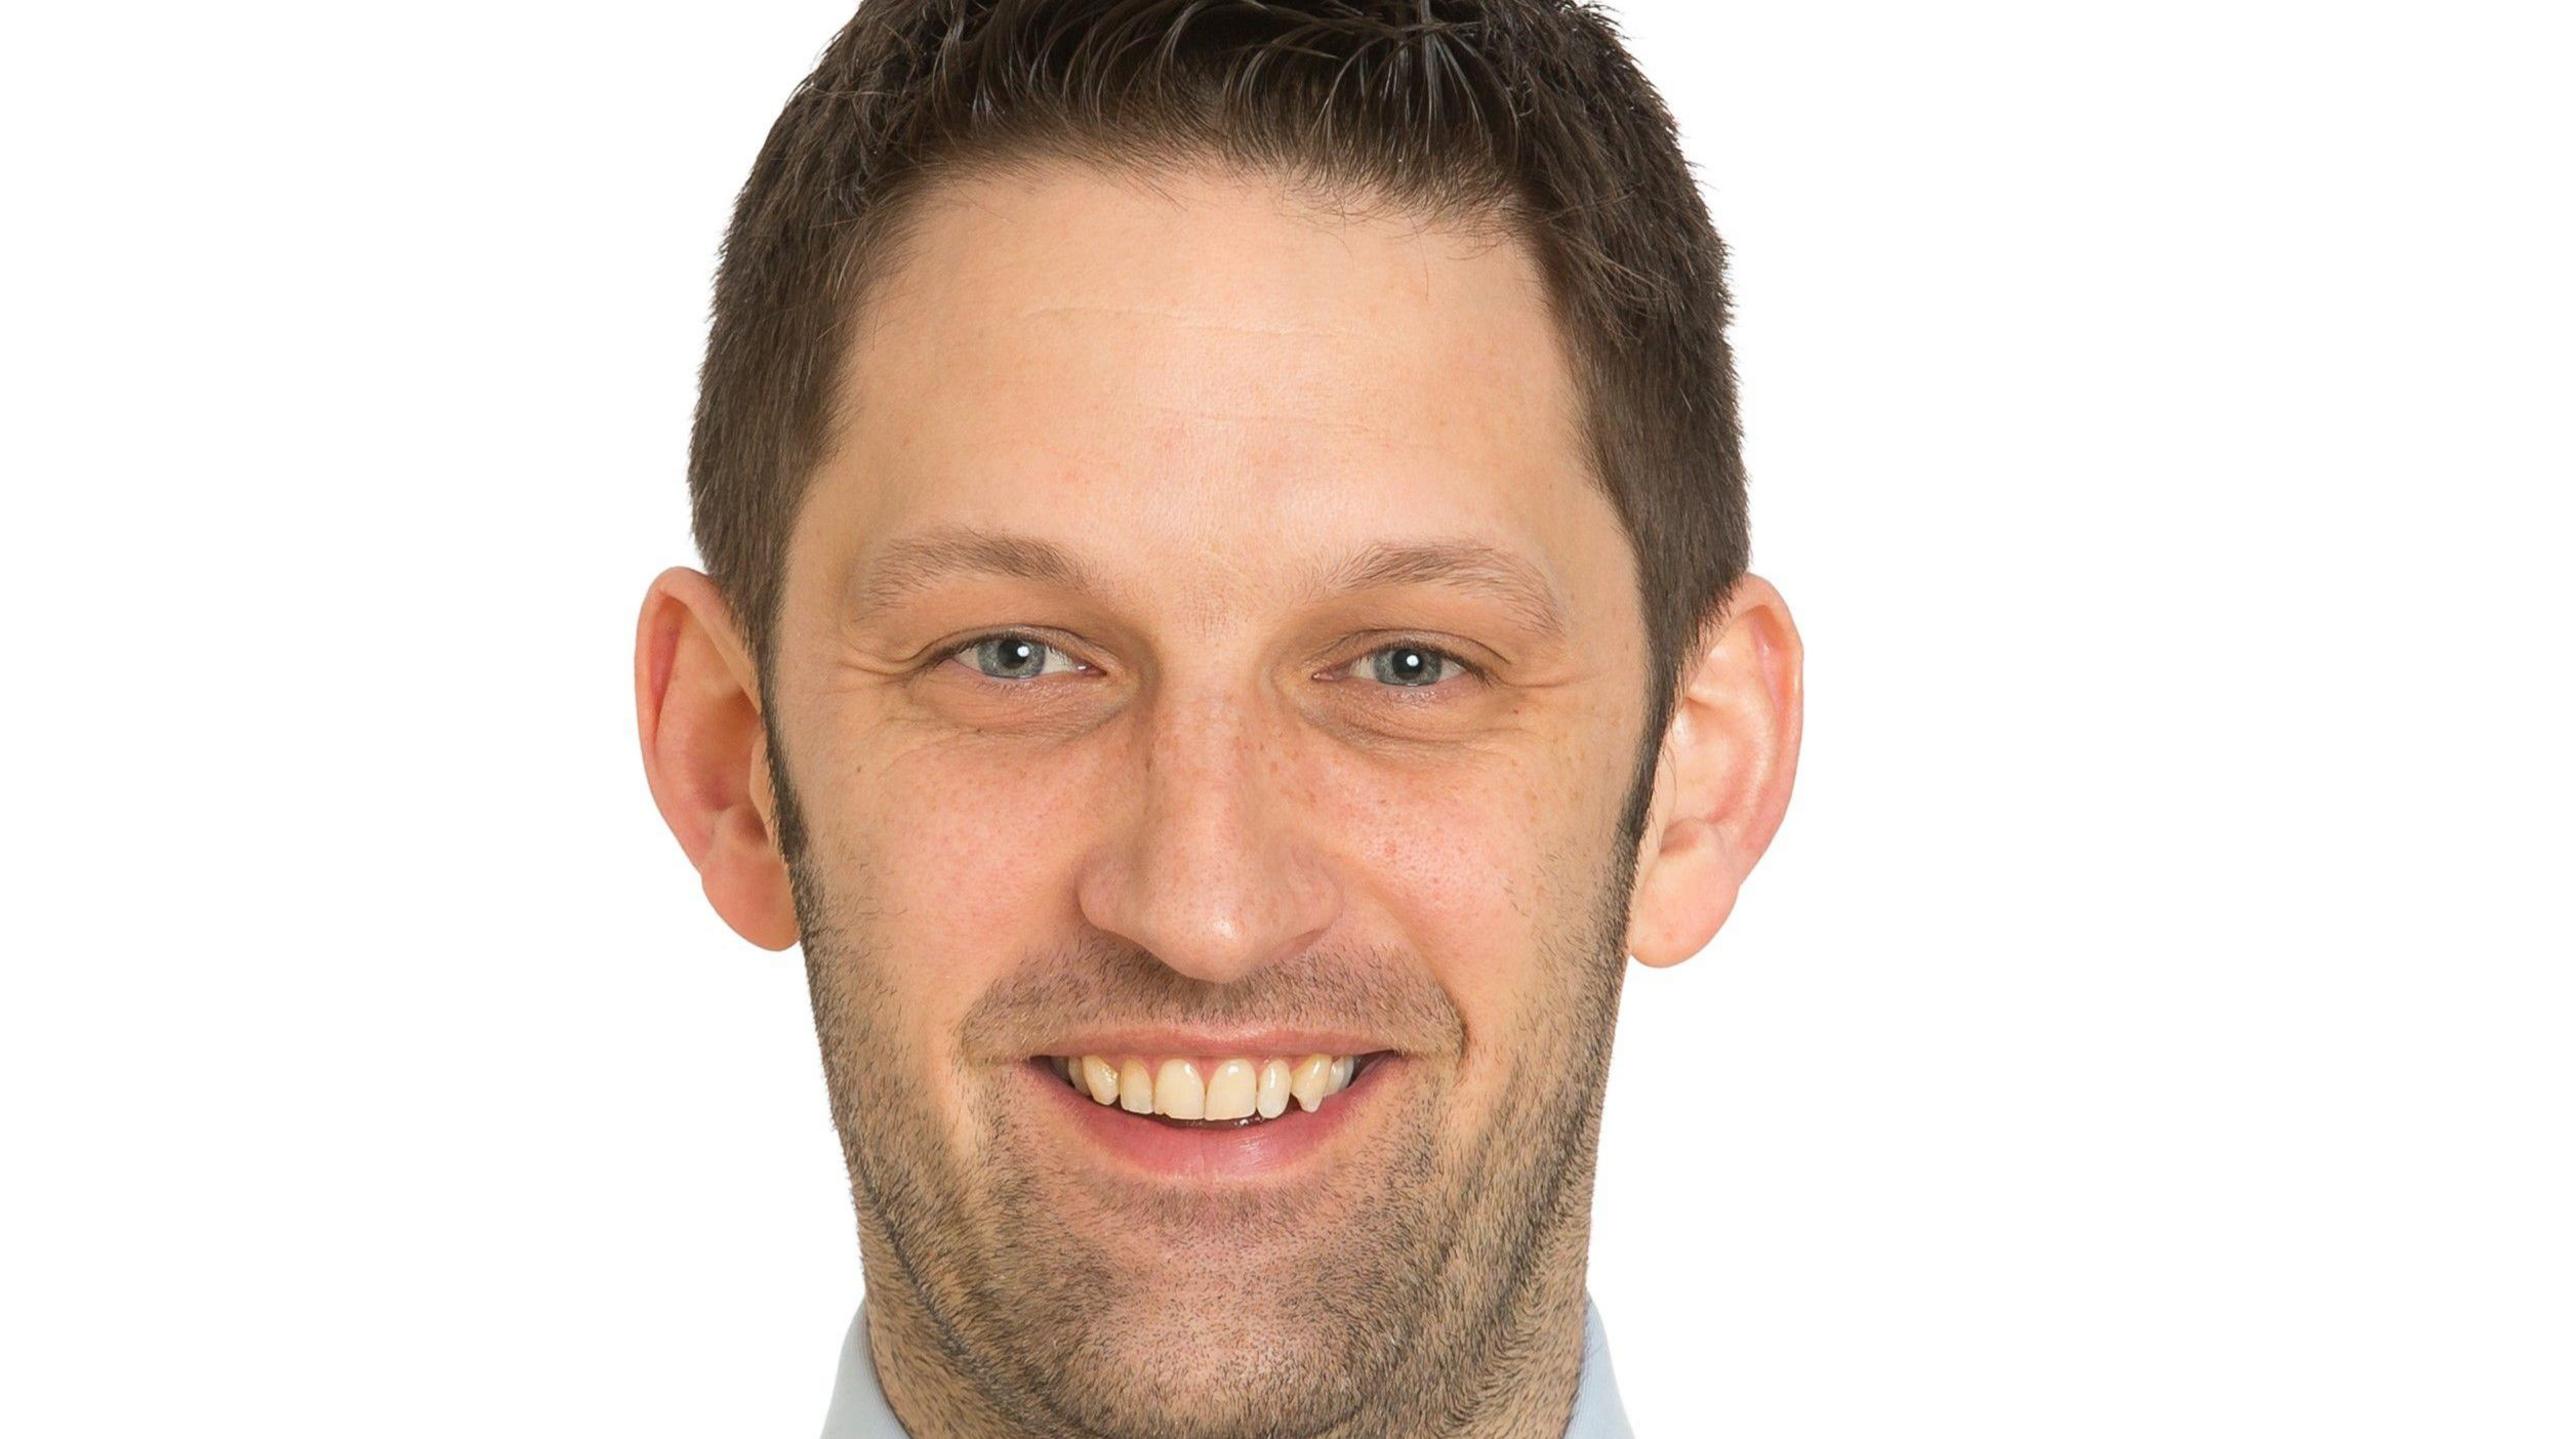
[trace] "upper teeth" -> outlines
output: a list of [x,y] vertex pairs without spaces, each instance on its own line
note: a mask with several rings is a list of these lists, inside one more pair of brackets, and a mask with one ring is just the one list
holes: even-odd
[[1316,1111],[1325,1097],[1342,1089],[1356,1073],[1357,1057],[1313,1054],[1294,1059],[1238,1057],[1204,1061],[1186,1057],[1151,1059],[1141,1056],[1052,1058],[1049,1063],[1078,1089],[1101,1104],[1118,1106],[1128,1112],[1189,1119],[1238,1119],[1257,1114],[1266,1119],[1281,1115],[1293,1095],[1304,1110]]

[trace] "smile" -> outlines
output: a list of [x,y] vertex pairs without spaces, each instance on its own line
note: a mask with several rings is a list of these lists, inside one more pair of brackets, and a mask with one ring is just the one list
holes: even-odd
[[1239,1127],[1269,1122],[1292,1110],[1316,1113],[1326,1098],[1350,1086],[1365,1066],[1385,1057],[1384,1051],[1373,1054],[1237,1057],[1209,1060],[1188,1057],[1104,1056],[1043,1057],[1054,1074],[1097,1104],[1172,1124]]
[[1372,1153],[1379,1125],[1392,1119],[1405,1056],[1391,1049],[1338,1054],[1313,1050],[1217,1055],[1147,1052],[1136,1042],[1115,1057],[1038,1055],[1012,1065],[1029,1105],[1060,1122],[1029,1131],[1069,1164],[1100,1167],[1128,1179],[1180,1185],[1276,1184],[1317,1164],[1345,1163]]

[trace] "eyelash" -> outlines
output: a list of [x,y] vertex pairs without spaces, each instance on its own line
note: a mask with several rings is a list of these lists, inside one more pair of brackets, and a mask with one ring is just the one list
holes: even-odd
[[[1448,649],[1411,637],[1392,637],[1351,658],[1354,665],[1387,650],[1408,649],[1438,657],[1471,679],[1482,681],[1486,677],[1478,667]],[[1063,646],[1053,645],[1030,632],[1014,629],[983,632],[938,649],[926,660],[925,671],[930,671],[977,646],[996,639],[1019,638],[1062,655],[1067,653]],[[1018,689],[1032,685],[1033,679],[997,679],[970,668],[970,677],[988,686]],[[1446,684],[1400,686],[1379,684],[1372,687],[1398,693],[1425,693],[1450,687]]]

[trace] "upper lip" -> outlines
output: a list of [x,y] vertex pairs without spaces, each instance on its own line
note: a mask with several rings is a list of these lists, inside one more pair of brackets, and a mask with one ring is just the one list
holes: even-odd
[[1209,1029],[1168,1026],[1132,1026],[1088,1029],[1048,1042],[1035,1054],[1068,1057],[1091,1055],[1107,1057],[1118,1055],[1220,1057],[1250,1055],[1302,1055],[1318,1053],[1336,1056],[1365,1054],[1395,1048],[1375,1036],[1355,1030],[1269,1027]]

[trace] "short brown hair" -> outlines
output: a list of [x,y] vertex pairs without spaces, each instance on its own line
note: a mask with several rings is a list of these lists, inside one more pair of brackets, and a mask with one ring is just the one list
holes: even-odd
[[688,467],[695,540],[765,680],[789,534],[810,477],[847,421],[837,398],[844,345],[866,288],[900,261],[923,185],[1062,159],[1129,174],[1210,162],[1272,178],[1343,205],[1355,199],[1520,240],[1533,255],[1576,376],[1582,447],[1636,554],[1651,667],[1646,738],[1618,840],[1631,847],[1641,831],[1658,745],[1703,625],[1718,623],[1749,554],[1721,243],[1684,161],[1670,114],[1597,6],[1554,0],[865,0],[786,103],[742,188],[723,247]]

